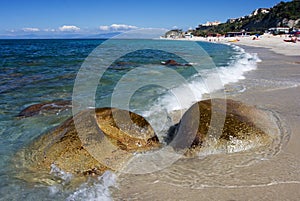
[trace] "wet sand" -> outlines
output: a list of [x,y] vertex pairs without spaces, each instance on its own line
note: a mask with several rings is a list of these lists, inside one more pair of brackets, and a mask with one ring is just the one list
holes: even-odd
[[183,160],[179,161],[167,169],[161,171],[156,173],[144,175],[120,175],[119,188],[113,191],[113,197],[117,200],[189,200],[299,200],[300,196],[300,95],[300,56],[287,56],[275,53],[267,49],[255,47],[241,46],[248,52],[258,53],[258,56],[263,60],[258,65],[258,69],[254,71],[249,72],[245,75],[246,79],[234,84],[226,86],[226,88],[246,88],[245,92],[226,96],[229,98],[260,107],[276,112],[286,125],[286,129],[290,132],[290,139],[286,138],[284,143],[279,153],[269,158],[256,160],[243,160],[248,157],[246,153],[238,153],[230,155],[216,155],[210,156],[202,160],[196,159],[187,161]]
[[258,69],[247,74],[246,79],[238,83],[238,84],[246,86],[246,92],[238,95],[232,96],[233,99],[242,101],[242,102],[270,109],[277,112],[282,120],[285,121],[290,130],[290,138],[277,156],[270,161],[273,167],[268,170],[268,175],[279,166],[282,167],[282,171],[278,177],[281,178],[281,184],[274,185],[250,189],[245,189],[240,192],[240,191],[234,192],[241,195],[241,198],[246,198],[243,200],[253,200],[257,199],[272,200],[298,200],[300,197],[300,192],[296,189],[300,189],[300,183],[299,176],[296,178],[289,176],[287,178],[280,176],[289,173],[286,175],[294,175],[295,171],[299,171],[300,167],[300,82],[300,56],[286,56],[282,54],[278,54],[267,49],[256,47],[241,46],[248,52],[256,52],[262,60],[262,62],[258,64]]

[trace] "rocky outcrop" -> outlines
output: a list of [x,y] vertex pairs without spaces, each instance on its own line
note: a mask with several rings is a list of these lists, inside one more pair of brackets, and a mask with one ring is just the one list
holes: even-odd
[[180,29],[174,29],[172,30],[171,30],[165,33],[164,37],[167,38],[171,38],[173,39],[180,38],[184,37],[184,32]]
[[100,175],[106,170],[118,170],[137,152],[141,152],[157,148],[160,146],[158,139],[149,123],[142,117],[134,113],[123,110],[112,108],[101,108],[103,109],[90,110],[84,111],[67,120],[58,127],[37,139],[30,145],[18,153],[15,160],[19,168],[26,169],[32,172],[44,172],[49,173],[53,164],[65,172],[71,173],[75,175],[88,175],[93,174]]
[[[162,147],[150,124],[142,117],[134,113],[119,109],[113,108],[101,108],[99,109],[83,111],[65,121],[61,125],[36,139],[32,144],[20,151],[14,159],[16,165],[19,169],[19,178],[25,179],[31,181],[36,178],[39,181],[45,179],[45,175],[49,175],[50,169],[54,167],[77,176],[94,175],[100,175],[107,170],[124,170],[133,158],[134,154],[153,150],[157,150]],[[178,124],[171,127],[168,134],[166,141],[170,148],[183,155],[191,157],[203,152],[216,153],[228,153],[237,152],[264,147],[264,150],[279,150],[280,142],[280,131],[277,119],[264,110],[249,106],[237,101],[221,99],[211,99],[197,102],[185,112]],[[47,183],[53,181],[48,179]],[[43,174],[37,176],[36,173]]]
[[261,146],[270,145],[278,136],[278,126],[272,121],[270,116],[264,111],[251,106],[248,106],[240,102],[231,100],[217,99],[213,99],[211,100],[201,101],[193,105],[183,116],[179,124],[172,128],[168,141],[177,151],[182,151],[191,154],[198,153],[205,149],[209,149],[213,151],[230,152],[242,151]]

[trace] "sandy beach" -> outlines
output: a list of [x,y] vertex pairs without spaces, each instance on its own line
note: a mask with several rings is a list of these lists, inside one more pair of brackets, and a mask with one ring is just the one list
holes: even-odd
[[[241,195],[248,200],[256,200],[260,199],[271,200],[297,200],[300,196],[299,190],[300,184],[299,176],[296,178],[282,175],[299,175],[300,159],[299,155],[300,151],[300,114],[300,106],[299,102],[300,98],[300,43],[294,44],[281,43],[281,38],[264,38],[258,41],[241,40],[239,44],[244,44],[249,46],[241,46],[248,52],[256,52],[262,60],[258,65],[258,69],[247,74],[246,79],[238,83],[246,87],[246,92],[235,96],[228,97],[253,105],[269,109],[277,112],[282,120],[285,121],[290,130],[290,139],[277,156],[269,161],[269,170],[266,169],[266,174],[278,174],[278,180],[282,182],[275,185],[233,191]],[[279,166],[282,172],[276,172]],[[297,56],[286,56],[288,55],[299,55]],[[262,47],[270,49],[270,51]],[[256,47],[249,47],[250,45]]]
[[297,43],[287,42],[282,41],[286,39],[290,39],[287,35],[283,36],[274,36],[267,34],[264,35],[260,36],[259,38],[255,40],[254,41],[252,37],[241,37],[237,39],[241,40],[236,43],[238,45],[244,45],[256,47],[261,47],[269,49],[274,52],[277,53],[286,55],[291,56],[300,56],[300,41],[296,42]]
[[[115,194],[116,197],[139,198],[146,200],[257,200],[298,200],[300,196],[300,159],[299,155],[300,151],[300,106],[299,102],[300,98],[300,53],[299,48],[295,54],[295,49],[300,47],[300,43],[294,44],[289,44],[281,43],[282,38],[267,38],[269,37],[255,41],[245,38],[234,44],[241,46],[248,52],[255,53],[261,58],[262,62],[258,63],[258,70],[250,71],[244,76],[247,78],[231,85],[227,85],[226,88],[235,88],[239,86],[246,88],[246,92],[230,95],[228,93],[227,98],[241,101],[245,103],[276,112],[284,124],[290,138],[286,139],[279,153],[269,159],[253,164],[245,164],[237,169],[230,169],[230,171],[222,173],[227,166],[219,165],[223,160],[227,163],[232,160],[233,163],[236,163],[234,156],[217,155],[210,157],[202,165],[198,165],[199,161],[189,162],[189,166],[184,170],[180,169],[184,161],[174,165],[173,170],[170,170],[172,177],[181,171],[186,173],[186,179],[177,180],[175,179],[171,182],[165,182],[164,174],[168,174],[168,170],[156,177],[152,175],[148,176],[141,176],[127,177],[123,178],[127,187],[123,186],[121,181],[120,184],[121,189],[124,187],[126,191],[122,191]],[[234,183],[230,185],[215,187],[201,186],[201,176],[199,168],[203,168],[203,174],[210,174],[210,171],[205,172],[205,169],[212,168],[219,171],[212,174],[217,179],[216,183]],[[153,181],[152,185],[142,181]],[[278,41],[278,44],[274,43],[270,43],[270,41]],[[242,185],[249,182],[253,185]],[[139,183],[138,188],[134,183]],[[195,166],[193,172],[191,166]],[[240,156],[236,155],[238,161]],[[299,55],[297,56],[287,56],[289,55]]]
[[211,42],[218,43],[231,44],[238,45],[242,45],[254,47],[260,47],[269,49],[274,52],[279,54],[283,54],[289,56],[300,56],[300,41],[295,42],[297,43],[288,42],[284,42],[284,40],[288,40],[290,39],[288,35],[280,35],[274,36],[270,34],[265,34],[260,36],[255,40],[253,40],[253,36],[239,37],[206,37],[208,38],[200,37],[187,38],[177,39],[178,40],[199,41]]

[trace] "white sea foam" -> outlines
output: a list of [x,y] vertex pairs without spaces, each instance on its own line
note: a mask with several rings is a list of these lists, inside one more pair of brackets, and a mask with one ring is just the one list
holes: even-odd
[[50,174],[58,178],[62,181],[61,184],[57,184],[49,186],[48,188],[50,192],[51,197],[52,196],[60,192],[62,188],[62,186],[68,184],[71,180],[73,177],[74,176],[70,173],[64,171],[60,169],[57,165],[53,164],[51,164],[51,167]]
[[[145,116],[154,128],[159,137],[165,133],[165,128],[169,128],[171,122],[168,120],[168,116],[162,114],[170,114],[172,111],[179,110],[183,111],[187,109],[193,104],[198,101],[202,100],[204,94],[210,94],[213,92],[224,89],[224,85],[231,83],[237,82],[240,80],[245,79],[244,74],[249,71],[257,69],[257,63],[262,61],[258,57],[256,53],[248,53],[243,49],[237,46],[232,46],[236,54],[234,56],[230,62],[225,66],[217,67],[213,69],[205,69],[188,79],[186,83],[175,87],[170,90],[164,95],[158,98],[155,102],[151,108],[151,110],[144,113],[141,115]],[[158,119],[157,114],[161,114]]]
[[229,65],[224,67],[221,67],[217,69],[219,76],[224,85],[230,83],[238,82],[240,80],[245,79],[244,74],[244,73],[249,71],[254,70],[257,68],[257,63],[262,61],[258,58],[258,57],[256,53],[247,53],[241,48],[237,46],[233,46],[235,50],[239,50],[240,54],[238,54],[233,62],[229,63]]
[[[69,195],[66,199],[66,201],[102,201],[111,201],[112,199],[111,194],[109,188],[112,187],[117,187],[116,184],[117,175],[115,174],[110,171],[106,171],[103,175],[98,177],[97,180],[90,179],[88,182],[84,183],[77,189]],[[63,183],[54,185],[48,187],[50,195],[53,196],[60,193],[64,187],[64,185],[66,185],[70,182],[73,177],[73,175],[62,170],[54,164],[52,164],[50,174],[59,178],[63,181],[61,182]]]
[[[222,89],[225,84],[237,82],[240,80],[245,79],[244,74],[249,71],[253,70],[257,68],[257,62],[261,61],[255,53],[246,53],[245,50],[237,46],[233,46],[233,49],[238,52],[230,63],[226,66],[221,67],[217,67],[214,69],[206,69],[193,76],[188,80],[187,79],[187,84],[177,86],[172,89],[165,95],[161,97],[157,100],[156,104],[159,104],[160,108],[165,108],[168,112],[176,110],[184,109],[188,108],[194,103],[201,100],[204,94],[212,93],[214,91]],[[222,84],[221,86],[217,84],[215,85],[212,83],[207,83],[213,80],[218,79]],[[194,97],[188,96],[188,94],[191,91]],[[209,89],[207,84],[209,84]]]
[[101,176],[97,178],[99,179],[91,184],[87,183],[82,184],[77,190],[67,197],[66,201],[94,201],[109,201],[113,200],[111,196],[111,194],[109,188],[115,186],[116,188],[116,180],[117,176],[113,173],[109,171],[107,171]]
[[51,164],[51,168],[50,173],[51,174],[58,177],[64,181],[66,183],[67,183],[71,180],[73,175],[71,173],[65,172],[58,167],[54,164]]

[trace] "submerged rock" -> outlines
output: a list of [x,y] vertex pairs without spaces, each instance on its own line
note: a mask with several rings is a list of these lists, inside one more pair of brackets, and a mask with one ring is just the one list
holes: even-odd
[[187,64],[183,64],[176,62],[178,61],[172,60],[168,60],[160,63],[163,65],[170,66],[192,66],[192,65],[188,63]]
[[63,111],[68,110],[72,108],[72,104],[71,101],[65,100],[58,100],[60,101],[55,101],[43,103],[35,104],[28,107],[21,111],[17,117],[24,118],[33,116],[41,114],[49,114],[58,113]]
[[141,152],[153,149],[160,146],[158,139],[149,123],[142,117],[134,113],[123,110],[112,108],[101,108],[103,109],[90,110],[84,111],[67,120],[58,127],[36,139],[33,143],[18,153],[15,159],[19,168],[27,169],[31,172],[45,172],[49,173],[53,164],[63,171],[76,175],[100,175],[107,169],[118,170],[137,152]]
[[212,153],[217,152],[228,153],[242,151],[261,146],[269,145],[275,141],[279,134],[278,126],[272,119],[269,114],[262,110],[252,106],[248,106],[238,101],[221,99],[212,99],[198,102],[191,107],[183,116],[179,123],[170,129],[168,142],[175,150],[184,152],[186,154],[192,154],[208,151]]

